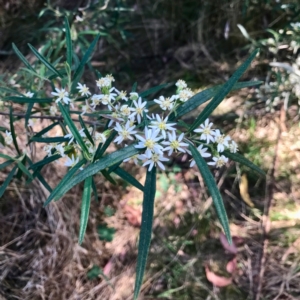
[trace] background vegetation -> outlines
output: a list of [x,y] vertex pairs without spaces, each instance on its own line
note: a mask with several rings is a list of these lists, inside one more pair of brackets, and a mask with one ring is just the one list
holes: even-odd
[[[215,173],[230,218],[232,231],[237,249],[235,254],[220,242],[221,229],[200,176],[195,170],[188,168],[188,161],[173,161],[159,178],[156,199],[154,231],[149,261],[141,299],[298,299],[300,294],[299,274],[300,248],[299,231],[300,208],[299,197],[300,174],[299,165],[299,81],[300,7],[299,1],[262,0],[232,1],[192,1],[120,1],[25,1],[0,1],[0,41],[1,97],[6,95],[5,86],[26,90],[32,85],[22,73],[22,64],[12,51],[12,41],[32,61],[27,42],[46,52],[51,45],[54,49],[54,59],[59,58],[64,50],[63,16],[67,14],[72,21],[72,37],[76,45],[76,54],[84,53],[95,35],[101,32],[101,39],[85,76],[86,84],[94,83],[96,69],[103,74],[112,73],[121,88],[129,89],[136,80],[140,91],[159,84],[184,79],[196,91],[225,81],[254,48],[261,48],[260,54],[244,77],[245,80],[264,80],[260,88],[243,90],[229,96],[213,115],[214,121],[232,135],[239,144],[241,153],[268,172],[267,180],[263,180],[248,170],[234,164]],[[0,294],[6,299],[131,299],[134,280],[136,249],[141,213],[141,194],[133,188],[124,186],[118,178],[116,187],[107,183],[100,176],[97,185],[101,199],[93,202],[86,238],[82,246],[77,245],[80,188],[75,188],[61,201],[52,204],[45,209],[42,205],[48,193],[37,182],[28,187],[17,179],[0,200]],[[64,167],[50,165],[43,170],[43,174],[54,187],[65,173]],[[17,132],[25,148],[24,122],[20,122]],[[225,267],[234,260],[237,266],[233,276]],[[222,288],[213,275],[218,276],[218,280],[232,280]],[[34,124],[33,131],[49,124],[45,121]],[[8,118],[1,116],[0,126],[7,126]],[[4,181],[9,170],[0,173],[0,183]],[[144,181],[144,173],[136,169],[139,180]],[[16,105],[15,110],[24,111],[24,107]],[[41,156],[40,149],[36,149],[36,157]]]

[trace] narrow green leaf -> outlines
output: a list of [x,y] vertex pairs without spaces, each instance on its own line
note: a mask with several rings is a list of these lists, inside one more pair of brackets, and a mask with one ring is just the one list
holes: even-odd
[[36,49],[30,44],[28,44],[29,47],[33,53],[46,67],[56,75],[61,78],[64,77],[58,71],[44,56],[39,53],[37,49]]
[[[206,102],[217,94],[223,86],[224,85],[220,85],[210,88],[209,88],[198,93],[192,97],[186,102],[179,107],[176,114],[171,114],[169,120],[173,120],[178,118],[196,109],[197,107]],[[264,82],[260,81],[245,81],[247,82],[242,82],[236,83],[232,89],[233,90],[238,90],[244,88],[262,84]]]
[[104,157],[98,161],[92,164],[88,165],[85,169],[75,176],[67,181],[64,185],[60,185],[58,189],[57,187],[49,197],[47,201],[51,201],[53,198],[57,201],[60,198],[74,186],[84,180],[88,177],[94,175],[100,171],[106,168],[134,155],[139,153],[139,150],[134,147],[134,144],[126,147],[112,153]]
[[0,170],[1,170],[12,164],[12,163],[16,161],[13,160],[9,160],[5,161],[5,162],[0,164]]
[[96,203],[97,202],[99,202],[97,189],[96,184],[93,176],[92,179],[92,188]]
[[84,153],[88,155],[89,153],[87,148],[77,128],[72,120],[70,116],[63,105],[59,102],[58,101],[58,105],[60,109],[60,110],[65,121],[74,137],[76,141],[77,141]]
[[[80,161],[72,168],[71,168],[65,176],[59,183],[52,192],[46,201],[43,206],[45,207],[46,206],[55,198],[57,200],[61,197],[57,197],[57,196],[62,188],[63,189],[71,179],[76,172],[86,163],[86,159],[85,158]],[[82,172],[81,170],[80,174]],[[84,180],[83,178],[82,180]]]
[[204,181],[209,191],[214,203],[218,217],[223,228],[229,243],[232,243],[230,232],[229,224],[224,204],[220,193],[212,174],[206,162],[202,157],[199,152],[194,146],[190,144],[189,149],[191,150],[192,156],[195,161]]
[[155,87],[153,87],[147,90],[140,93],[139,96],[143,98],[148,96],[149,95],[150,95],[159,91],[166,87],[171,85],[172,84],[174,83],[167,83],[165,84],[159,85]]
[[99,40],[100,34],[98,34],[91,44],[89,48],[87,50],[82,59],[73,76],[72,86],[71,91],[72,93],[76,88],[77,84],[79,81],[82,75],[84,68],[85,65],[90,58],[92,54],[94,48]]
[[55,122],[53,123],[42,130],[35,135],[34,137],[40,137],[49,131],[56,126],[60,124],[59,122]]
[[[17,163],[20,170],[25,174],[31,179],[33,180],[35,178],[33,178],[31,173],[29,172],[25,166],[21,161],[18,161]],[[23,158],[25,159],[24,163],[26,162],[26,156]]]
[[115,181],[107,170],[102,170],[101,172],[102,174],[105,178],[107,180],[114,185],[116,185],[116,181]]
[[144,189],[143,207],[142,214],[142,218],[140,234],[139,238],[138,255],[136,269],[136,276],[134,292],[134,300],[138,298],[142,284],[146,265],[147,261],[150,244],[151,240],[153,219],[154,208],[154,204],[156,189],[156,167],[153,167],[151,171],[147,171],[146,179]]
[[0,188],[0,198],[2,197],[7,187],[11,181],[18,167],[17,164],[11,171],[8,175],[7,177]]
[[34,136],[30,139],[29,143],[33,142],[44,143],[59,143],[68,142],[70,139],[66,137],[48,137],[42,138],[44,137],[38,137]]
[[4,101],[11,101],[17,103],[50,103],[54,100],[51,98],[32,98],[22,97],[12,96],[8,96],[1,99]]
[[80,114],[79,116],[79,120],[82,127],[86,136],[88,139],[92,144],[93,146],[94,144],[94,142],[92,137],[85,124]]
[[132,87],[132,92],[136,92],[137,86],[137,82],[135,82]]
[[52,155],[49,157],[47,156],[42,160],[33,164],[28,168],[30,169],[35,170],[46,165],[47,164],[48,164],[62,157],[61,156],[60,154],[54,154],[56,155]]
[[118,167],[112,171],[124,180],[138,189],[142,191],[144,191],[144,186],[136,179],[130,174],[120,167]]
[[29,103],[27,109],[25,116],[25,127],[27,127],[28,123],[31,113],[32,109],[34,105],[34,103]]
[[21,153],[18,146],[16,138],[16,136],[13,123],[14,122],[13,119],[12,106],[10,106],[10,130],[12,137],[15,148],[19,155],[21,155]]
[[234,161],[242,164],[248,167],[254,171],[258,173],[263,176],[266,176],[266,173],[257,166],[250,161],[246,158],[240,154],[238,153],[231,153],[230,151],[226,150],[222,153],[222,154],[230,159]]
[[13,160],[15,161],[16,159],[12,157],[5,154],[0,153],[0,157],[4,159]]
[[214,97],[211,101],[204,109],[200,114],[193,124],[191,126],[189,130],[189,132],[193,131],[196,128],[206,120],[211,114],[215,109],[223,100],[232,89],[236,83],[244,73],[255,57],[259,50],[258,49],[253,52],[245,62],[236,70],[232,76],[223,86]]
[[33,68],[28,61],[19,50],[14,43],[12,43],[12,47],[14,51],[16,54],[28,69],[29,69],[35,73],[37,72],[33,69]]
[[90,207],[91,197],[91,196],[92,176],[89,177],[85,179],[81,209],[80,225],[79,236],[79,244],[82,244],[86,230],[88,221]]
[[69,22],[67,17],[65,15],[65,29],[66,37],[67,55],[67,61],[71,69],[72,65],[72,56],[73,52],[72,47],[72,42],[70,28]]
[[18,96],[23,96],[23,94],[22,94],[16,90],[15,90],[11,88],[4,87],[0,87],[0,91],[2,91],[6,93],[15,94],[20,95]]
[[24,173],[20,167],[19,164],[20,160],[22,164],[26,164],[26,157],[24,154],[22,157],[16,160],[16,161],[18,164],[19,169],[18,170],[15,176],[16,179],[20,180],[22,176],[23,172]]

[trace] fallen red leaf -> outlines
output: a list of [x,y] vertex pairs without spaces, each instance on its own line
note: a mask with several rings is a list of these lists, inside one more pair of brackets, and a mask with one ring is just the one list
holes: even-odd
[[232,277],[229,278],[220,276],[216,274],[209,270],[209,268],[206,264],[205,268],[206,276],[209,282],[210,281],[214,286],[219,287],[224,287],[230,285],[232,282]]

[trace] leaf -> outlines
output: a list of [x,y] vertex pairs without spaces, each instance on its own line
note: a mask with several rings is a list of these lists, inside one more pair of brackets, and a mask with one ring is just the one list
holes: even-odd
[[76,88],[77,84],[79,81],[83,71],[85,65],[90,58],[94,48],[96,45],[100,36],[100,34],[98,34],[89,47],[85,53],[82,59],[73,76],[72,86],[71,91],[72,93]]
[[242,164],[248,167],[254,171],[260,174],[261,175],[266,176],[266,173],[257,166],[250,161],[246,158],[245,157],[238,153],[231,153],[230,151],[226,150],[222,153],[222,154],[230,159],[234,161]]
[[195,161],[204,181],[209,191],[214,203],[218,217],[223,228],[227,238],[230,244],[232,243],[230,232],[229,224],[226,212],[224,205],[223,200],[220,193],[215,181],[209,169],[207,164],[198,151],[194,146],[190,144],[189,149],[191,150],[192,156]]
[[116,181],[111,177],[110,173],[106,170],[102,170],[101,172],[102,174],[105,178],[107,180],[114,185],[116,185]]
[[16,161],[13,160],[8,160],[0,164],[0,170],[1,170],[12,164],[12,163]]
[[31,50],[36,57],[50,70],[56,75],[61,78],[64,77],[58,71],[44,56],[39,53],[37,49],[35,49],[32,45],[28,43],[28,45]]
[[14,43],[12,43],[12,47],[14,51],[16,54],[28,69],[29,69],[35,73],[37,72],[33,69],[33,68],[28,61],[19,50]]
[[116,231],[115,228],[111,227],[111,228],[106,225],[108,224],[102,224],[97,227],[97,231],[99,236],[99,239],[104,241],[111,242]]
[[91,196],[92,176],[89,177],[85,179],[83,194],[82,198],[81,213],[80,221],[79,240],[79,244],[82,244],[86,230],[88,221],[90,207],[91,197]]
[[110,135],[105,142],[101,148],[101,144],[99,144],[93,159],[93,162],[102,157],[102,156],[106,150],[113,140],[117,134],[116,130],[115,132],[114,130]]
[[8,175],[7,177],[0,188],[0,198],[2,197],[6,189],[13,177],[18,167],[17,164],[11,171]]
[[67,62],[69,65],[71,69],[72,66],[72,52],[73,54],[72,46],[72,42],[70,28],[69,22],[67,17],[65,15],[64,21],[65,19],[65,28],[66,38],[67,56]]
[[31,165],[29,168],[30,169],[34,170],[44,166],[45,165],[50,163],[62,157],[61,156],[60,154],[54,154],[56,155],[52,155],[49,157],[47,156],[42,160]]
[[44,143],[60,143],[67,142],[71,139],[70,138],[61,136],[59,137],[37,137],[35,136],[30,139],[29,143],[33,142]]
[[88,139],[92,144],[93,146],[94,144],[94,142],[92,136],[91,137],[90,133],[87,128],[80,114],[79,116],[79,120],[82,127],[86,136]]
[[28,123],[31,113],[32,109],[34,105],[34,103],[29,103],[25,116],[25,127],[27,127]]
[[136,92],[137,86],[137,82],[135,82],[132,87],[132,92]]
[[250,206],[250,207],[254,207],[254,203],[252,201],[248,192],[248,182],[246,174],[243,174],[241,177],[241,179],[239,185],[240,194],[244,202]]
[[54,100],[51,98],[30,98],[22,97],[12,96],[8,96],[1,99],[4,101],[11,101],[17,103],[50,103]]
[[124,180],[138,189],[142,191],[144,191],[144,186],[130,174],[120,167],[118,167],[112,171]]
[[88,177],[94,175],[100,171],[125,159],[139,153],[139,150],[134,147],[134,145],[130,145],[130,146],[123,148],[108,155],[104,157],[98,161],[88,166],[82,171],[76,175],[72,178],[65,182],[65,184],[59,184],[59,187],[55,188],[52,194],[48,198],[47,202],[53,199],[57,200],[60,198],[69,190],[74,186],[82,181]]
[[97,202],[99,202],[97,189],[94,178],[93,176],[92,181],[92,188],[96,203]]
[[151,94],[155,93],[168,86],[174,83],[167,83],[165,84],[159,85],[155,87],[149,89],[140,93],[139,96],[143,98]]
[[77,128],[72,120],[70,116],[63,105],[59,102],[58,101],[58,105],[61,111],[63,117],[71,132],[83,151],[86,155],[89,155],[88,149],[87,148]]
[[16,136],[13,123],[14,121],[13,122],[12,106],[10,106],[10,130],[12,137],[15,148],[19,155],[21,155],[21,153],[18,146],[16,138]]
[[151,239],[154,208],[154,204],[156,189],[156,167],[153,167],[151,171],[147,171],[146,179],[144,189],[143,207],[142,216],[142,221],[139,240],[138,253],[137,263],[136,270],[136,276],[134,292],[134,300],[138,299],[139,293],[141,288],[145,270],[148,255]]
[[223,100],[232,89],[236,83],[240,78],[246,70],[252,61],[255,57],[259,50],[257,48],[240,67],[236,70],[232,76],[220,89],[211,101],[203,110],[195,121],[191,126],[189,130],[189,132],[193,131],[196,128],[206,120],[211,114],[215,109]]
[[40,137],[49,131],[56,126],[60,124],[59,122],[55,122],[53,123],[42,130],[35,135],[34,137]]
[[[63,179],[62,179],[49,196],[43,206],[47,206],[56,196],[56,200],[57,199],[56,195],[60,192],[60,190],[66,186],[69,181],[70,183],[70,181],[73,176],[81,167],[83,165],[86,163],[86,159],[83,159],[77,163],[74,167],[70,169]],[[81,181],[84,180],[83,178]]]

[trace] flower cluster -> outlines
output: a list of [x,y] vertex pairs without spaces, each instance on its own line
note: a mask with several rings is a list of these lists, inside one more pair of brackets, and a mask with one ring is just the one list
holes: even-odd
[[[149,114],[148,102],[135,92],[127,93],[116,89],[113,85],[114,79],[110,74],[97,80],[96,84],[98,93],[92,94],[85,84],[77,83],[78,96],[83,97],[85,102],[81,109],[82,116],[88,112],[97,112],[97,107],[104,106],[105,116],[108,120],[107,131],[99,132],[91,127],[87,130],[95,143],[91,143],[83,129],[78,130],[85,144],[92,159],[99,144],[105,143],[107,138],[114,130],[117,134],[113,141],[118,145],[125,145],[129,143],[135,143],[135,147],[140,150],[140,154],[124,160],[124,162],[132,161],[136,164],[141,164],[151,170],[155,165],[164,170],[164,163],[168,161],[172,155],[176,155],[184,153],[191,154],[188,148],[189,144],[196,145],[201,157],[213,159],[207,163],[218,168],[226,164],[228,160],[222,153],[226,149],[235,153],[238,149],[237,145],[229,136],[225,136],[219,129],[213,129],[213,124],[207,120],[191,133],[182,132],[177,122],[169,121],[171,114],[175,112],[177,108],[193,96],[193,92],[187,86],[186,81],[178,80],[176,84],[177,89],[175,94],[168,97],[161,96],[153,100],[160,107],[160,112]],[[78,153],[80,148],[72,133],[65,134],[66,142],[57,144],[47,144],[44,149],[48,156],[58,153],[62,156],[68,155],[65,165],[72,167],[79,161]],[[74,108],[74,100],[65,89],[57,89],[51,94],[56,97],[55,102],[61,102]],[[57,114],[57,109],[55,105],[49,107],[52,115]],[[191,168],[196,164],[193,158],[190,163]]]

